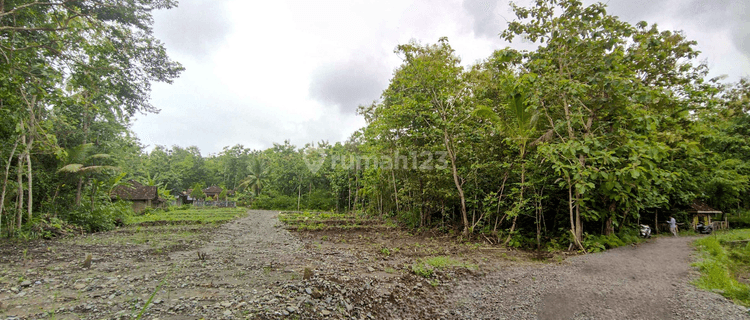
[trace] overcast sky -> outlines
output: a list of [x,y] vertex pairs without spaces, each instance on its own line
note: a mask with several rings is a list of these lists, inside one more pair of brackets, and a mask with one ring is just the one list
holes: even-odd
[[[397,45],[415,39],[423,43],[435,43],[439,37],[446,36],[466,66],[488,56],[492,51],[511,45],[499,39],[498,35],[513,16],[506,1],[464,0],[289,1],[205,0],[182,0],[178,8],[155,13],[155,34],[164,42],[171,56],[186,67],[186,71],[172,85],[157,84],[153,87],[152,102],[162,112],[138,117],[132,129],[149,149],[156,145],[198,146],[204,155],[220,152],[223,147],[239,144],[256,149],[263,149],[288,139],[295,145],[326,140],[332,143],[346,140],[352,132],[364,126],[364,120],[356,114],[356,106],[377,100],[400,61],[393,51]],[[633,24],[642,20],[659,24],[661,29],[682,30],[691,39],[695,39],[714,76],[726,74],[733,81],[750,75],[750,7],[747,0],[609,0],[610,12]]]

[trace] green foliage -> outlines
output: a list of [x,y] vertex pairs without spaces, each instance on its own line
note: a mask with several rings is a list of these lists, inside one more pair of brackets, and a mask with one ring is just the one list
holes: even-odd
[[[112,4],[123,16],[99,15],[101,4],[91,4],[91,11],[80,12],[73,2],[31,5],[0,21],[0,39],[16,38],[0,48],[8,57],[0,66],[0,139],[1,167],[27,175],[24,157],[29,154],[33,181],[9,181],[2,210],[17,208],[18,193],[31,194],[34,215],[3,211],[3,228],[33,221],[46,211],[92,231],[110,229],[123,213],[109,202],[109,192],[131,178],[159,188],[159,196],[168,199],[193,187],[192,198],[204,198],[203,186],[221,185],[223,197],[257,209],[329,211],[394,218],[406,228],[437,228],[445,232],[481,233],[488,238],[507,236],[507,246],[558,250],[572,243],[582,249],[597,251],[635,242],[633,225],[657,212],[660,220],[671,213],[678,216],[697,198],[720,210],[750,209],[750,79],[728,84],[708,78],[708,68],[697,60],[696,44],[679,32],[666,31],[644,22],[633,25],[607,13],[605,4],[584,5],[581,1],[537,0],[528,7],[510,6],[516,16],[500,34],[509,43],[522,38],[535,44],[533,50],[500,49],[475,64],[465,65],[445,37],[426,44],[413,41],[398,46],[395,53],[402,59],[380,101],[358,108],[367,125],[344,142],[332,144],[325,141],[295,147],[288,140],[261,151],[238,145],[224,148],[220,153],[203,156],[197,147],[155,146],[148,154],[128,130],[132,114],[155,110],[147,101],[152,81],[171,82],[183,68],[171,60],[151,32],[151,6],[172,7],[173,1],[144,1],[142,6]],[[127,220],[146,223],[161,221],[213,221],[187,207],[150,212]],[[64,30],[46,29],[27,33],[23,28],[54,25],[55,19],[83,13]],[[730,215],[730,225],[742,226],[749,217]],[[302,228],[318,228],[322,222],[313,220]],[[598,235],[605,227],[613,229],[616,235]],[[18,5],[6,3],[4,14]],[[37,46],[49,42],[55,51]],[[347,227],[362,226],[356,220]]]
[[418,263],[411,265],[411,271],[416,275],[420,276],[424,278],[431,278],[434,272],[431,268],[424,264]]
[[730,228],[737,229],[750,228],[750,210],[737,210],[729,214],[727,218]]
[[425,278],[429,278],[433,276],[435,271],[453,267],[471,268],[475,268],[476,266],[466,264],[448,257],[444,256],[437,256],[419,260],[411,266],[411,271],[417,275]]
[[132,209],[129,203],[121,201],[113,203],[105,202],[96,202],[92,208],[90,203],[85,202],[82,206],[66,212],[65,214],[61,214],[61,217],[68,222],[81,227],[88,232],[99,232],[111,230],[122,224],[131,216]]
[[694,243],[702,253],[700,261],[694,264],[701,270],[701,277],[693,283],[703,289],[717,292],[730,299],[745,306],[750,306],[750,285],[737,281],[740,275],[746,277],[750,272],[750,244],[746,242],[732,243],[734,241],[750,239],[750,229],[736,230],[724,233],[718,233],[713,236],[703,237]]
[[604,235],[595,235],[585,234],[583,242],[584,248],[589,252],[599,252],[610,249],[641,242],[644,240],[639,237],[637,229],[633,229],[627,228],[616,234]]
[[190,196],[194,199],[205,199],[206,195],[203,190],[204,186],[202,183],[197,183],[192,186],[192,190],[190,194]]
[[172,224],[195,223],[220,223],[232,220],[242,216],[246,215],[246,210],[242,208],[206,208],[196,209],[192,208],[184,209],[180,208],[173,210],[153,210],[146,214],[138,216],[130,216],[124,221],[126,225],[155,224],[168,223]]

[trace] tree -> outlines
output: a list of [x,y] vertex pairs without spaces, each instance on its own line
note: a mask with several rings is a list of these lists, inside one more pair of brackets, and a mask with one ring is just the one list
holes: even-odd
[[201,183],[197,183],[193,185],[190,195],[193,199],[205,199],[206,195],[203,190],[204,185]]
[[[464,80],[465,72],[447,39],[442,37],[437,44],[423,46],[414,42],[396,47],[396,53],[402,55],[403,64],[395,73],[390,85],[383,94],[383,103],[364,110],[368,126],[376,130],[372,135],[377,136],[387,130],[396,131],[395,137],[392,132],[388,139],[401,142],[402,147],[411,148],[407,153],[422,149],[425,155],[437,151],[444,151],[447,155],[448,165],[454,186],[458,194],[461,217],[464,229],[463,233],[468,234],[471,226],[468,217],[464,184],[466,180],[462,160],[463,152],[460,141],[470,132],[465,124],[470,115],[469,100],[470,92]],[[421,183],[419,189],[424,190],[424,184]]]
[[84,180],[88,174],[102,172],[106,170],[117,170],[117,167],[104,165],[98,165],[94,164],[96,159],[106,159],[110,157],[108,154],[91,154],[91,151],[94,145],[89,143],[70,148],[65,151],[61,157],[63,166],[58,171],[58,173],[73,173],[77,178],[77,182],[75,202],[76,206],[80,206],[81,197]]
[[257,158],[253,158],[248,166],[249,175],[240,183],[239,187],[245,189],[243,188],[251,187],[255,195],[258,196],[262,190],[268,178],[268,172],[266,163],[262,160],[256,157]]
[[[177,4],[173,0],[140,0],[128,2],[105,0],[92,2],[70,1],[7,1],[0,3],[0,112],[4,121],[1,135],[3,152],[12,150],[6,145],[15,145],[10,154],[18,152],[15,167],[18,191],[15,199],[17,212],[22,212],[24,199],[30,222],[35,202],[40,202],[35,194],[49,194],[50,189],[55,190],[55,199],[60,188],[58,184],[52,183],[53,177],[40,182],[37,177],[51,177],[59,166],[50,160],[51,155],[60,153],[62,148],[93,143],[99,147],[102,140],[112,141],[121,137],[135,112],[153,112],[158,111],[149,103],[150,87],[153,81],[170,82],[184,69],[178,64],[170,60],[162,44],[152,35],[152,10],[171,8]],[[66,167],[72,171],[84,170],[85,166],[77,167]],[[79,184],[76,203],[80,204],[81,188]],[[43,166],[37,170],[31,163]],[[21,181],[24,174],[27,178],[25,184]],[[5,199],[5,188],[1,197]]]
[[[480,106],[476,109],[475,114],[490,121],[518,148],[521,171],[520,192],[518,203],[513,211],[513,222],[508,237],[505,242],[507,246],[515,229],[518,216],[525,206],[526,202],[524,195],[526,176],[526,164],[525,160],[528,145],[532,139],[542,138],[537,136],[536,126],[538,118],[536,108],[528,105],[528,94],[524,87],[524,82],[533,82],[534,75],[525,74],[520,80],[506,69],[503,75],[495,75],[495,79],[499,78],[499,85],[507,102],[502,104],[503,110],[509,117],[503,118],[488,106]],[[499,56],[505,58],[516,53],[511,51],[502,52]],[[493,71],[490,67],[488,70]]]

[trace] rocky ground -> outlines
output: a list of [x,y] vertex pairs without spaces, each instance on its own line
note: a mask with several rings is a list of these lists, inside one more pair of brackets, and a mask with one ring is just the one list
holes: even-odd
[[[749,317],[747,311],[716,294],[695,289],[688,283],[692,278],[690,238],[660,238],[645,244],[565,259],[560,256],[539,257],[482,244],[462,244],[434,235],[413,235],[397,230],[369,230],[290,232],[283,228],[274,211],[251,211],[248,216],[220,226],[204,225],[130,227],[106,233],[61,240],[0,244],[0,319],[132,319],[143,313],[142,319],[550,319],[743,319]],[[412,266],[437,255],[449,259],[452,266],[434,269],[434,276],[427,278],[415,275]],[[83,268],[88,253],[92,258],[91,266]]]

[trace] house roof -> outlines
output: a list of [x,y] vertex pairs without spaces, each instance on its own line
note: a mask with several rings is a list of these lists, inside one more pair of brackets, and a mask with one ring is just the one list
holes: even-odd
[[138,182],[133,180],[129,180],[130,186],[124,185],[118,186],[114,188],[112,192],[112,196],[124,200],[136,201],[139,200],[153,200],[158,199],[158,188],[155,186],[145,186]]
[[691,208],[689,211],[694,213],[705,214],[716,214],[721,213],[723,212],[712,208],[703,202],[701,201],[696,200],[691,204]]
[[212,186],[203,190],[205,194],[217,194],[221,193],[223,189],[220,187],[216,186]]

